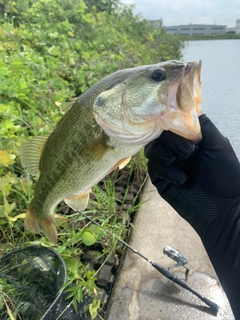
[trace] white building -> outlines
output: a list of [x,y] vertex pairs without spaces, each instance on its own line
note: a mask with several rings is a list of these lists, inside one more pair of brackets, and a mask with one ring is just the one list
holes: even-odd
[[235,32],[236,34],[240,34],[240,19],[238,19],[237,18],[235,27],[233,27],[227,28],[227,32]]
[[207,35],[218,34],[222,34],[226,33],[226,25],[214,25],[196,24],[191,24],[187,25],[183,25],[177,26],[165,27],[166,32],[173,34],[190,35]]
[[240,19],[237,19],[236,22],[236,33],[239,34],[240,34]]

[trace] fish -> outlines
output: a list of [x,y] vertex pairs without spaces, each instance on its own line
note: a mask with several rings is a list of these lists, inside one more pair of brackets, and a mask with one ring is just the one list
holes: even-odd
[[54,220],[54,210],[59,203],[64,200],[67,205],[76,211],[83,211],[87,206],[91,188],[116,168],[122,169],[130,161],[131,157],[151,141],[159,137],[163,130],[169,130],[194,142],[201,140],[201,130],[198,118],[202,111],[201,77],[201,60],[189,62],[172,60],[154,64],[119,70],[107,76],[95,84],[76,99],[57,124],[54,130],[47,136],[35,136],[24,142],[20,149],[20,158],[28,174],[39,176],[34,195],[27,211],[24,223],[26,229],[33,233],[43,233],[52,243],[57,243],[57,231]]

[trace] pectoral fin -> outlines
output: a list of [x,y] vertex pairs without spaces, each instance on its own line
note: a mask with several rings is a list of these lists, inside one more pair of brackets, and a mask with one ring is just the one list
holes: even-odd
[[27,167],[27,172],[34,175],[38,174],[40,170],[39,167],[40,160],[42,152],[49,135],[45,136],[37,136],[32,138],[24,143],[23,144],[20,148],[20,156],[23,166]]
[[89,195],[91,190],[89,190],[85,192],[76,196],[69,198],[65,198],[64,200],[66,204],[74,210],[77,211],[83,211],[87,206],[89,198]]
[[127,158],[123,160],[122,159],[120,163],[118,163],[119,169],[122,169],[130,162],[131,158],[130,156],[129,158]]
[[131,157],[123,159],[122,159],[119,161],[111,168],[109,170],[107,173],[107,175],[111,173],[113,171],[119,167],[119,169],[123,169],[129,162],[131,159]]

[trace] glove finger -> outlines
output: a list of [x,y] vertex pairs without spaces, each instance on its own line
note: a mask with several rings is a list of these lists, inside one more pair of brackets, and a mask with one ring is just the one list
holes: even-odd
[[175,162],[179,165],[181,161],[186,159],[190,157],[194,153],[195,149],[195,145],[189,141],[169,131],[163,131],[159,138],[153,141],[145,147],[145,155],[149,160],[153,160],[157,161],[162,164],[168,166]]
[[220,149],[218,148],[224,149],[229,147],[229,142],[227,138],[223,136],[220,132],[207,116],[204,114],[199,117],[199,120],[201,128],[202,135],[202,139],[199,144],[198,144],[201,149],[206,149],[206,151]]
[[172,164],[176,159],[176,156],[167,148],[164,145],[159,139],[153,141],[145,147],[144,152],[146,157],[150,160],[157,161],[163,165],[168,166]]
[[223,197],[238,197],[240,194],[240,166],[239,161],[229,141],[224,137],[207,117],[206,115],[203,115],[199,118],[203,137],[198,146],[199,149],[197,153],[195,165],[195,171],[198,182],[202,187],[202,188],[211,193]]
[[148,170],[150,178],[152,182],[156,187],[157,183],[158,185],[163,181],[167,181],[172,183],[176,185],[182,185],[188,178],[187,174],[181,170],[181,169],[174,165],[168,167],[158,162],[154,161],[149,161],[148,164]]

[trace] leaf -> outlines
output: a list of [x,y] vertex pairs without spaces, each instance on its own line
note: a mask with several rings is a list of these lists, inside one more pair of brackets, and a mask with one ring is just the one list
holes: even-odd
[[5,35],[5,31],[4,31],[3,27],[0,26],[0,36],[4,36]]
[[78,259],[74,258],[64,257],[64,260],[66,264],[68,272],[75,278],[79,278],[79,270],[81,266],[81,262]]
[[0,177],[0,191],[4,193],[7,197],[9,195],[11,188],[11,180],[6,176],[2,176],[4,177]]
[[69,30],[68,34],[70,37],[74,37],[74,34],[70,31]]
[[[16,205],[16,204],[15,202],[11,203],[10,204],[7,200],[5,201],[4,202],[5,207],[5,211],[8,215],[9,214],[15,209]],[[11,220],[10,218],[9,216],[9,220]]]
[[[9,220],[12,222],[14,222],[18,220],[19,219],[24,219],[26,215],[25,213],[21,213],[21,214],[16,215],[18,216],[13,217],[9,217]],[[16,204],[14,203],[13,203],[14,205]]]
[[57,56],[61,55],[61,48],[58,46],[52,46],[52,47],[48,49],[48,52],[53,55]]
[[76,293],[76,297],[79,303],[80,302],[81,302],[83,298],[83,293],[81,288],[79,285],[77,292]]
[[0,218],[4,218],[5,216],[5,209],[3,205],[1,205],[0,208]]
[[11,83],[12,82],[8,79],[4,79],[6,80],[0,80],[0,93],[3,93],[4,95],[4,90],[8,90]]
[[89,311],[91,315],[91,318],[94,319],[95,319],[98,314],[98,310],[100,307],[100,300],[95,300],[90,304],[89,309]]
[[82,241],[86,246],[90,246],[94,244],[97,240],[94,235],[89,229],[86,229],[82,232],[81,237]]
[[73,243],[79,243],[77,242],[81,241],[82,237],[81,233],[77,233],[73,235],[72,238],[71,237]]
[[14,316],[11,311],[11,310],[8,305],[6,300],[4,298],[3,296],[3,299],[7,310],[7,312],[11,320],[16,320]]
[[0,150],[0,165],[6,167],[7,167],[14,162],[12,158],[8,153],[6,150]]
[[101,230],[102,229],[98,226],[92,223],[89,227],[89,229],[93,234],[94,232],[94,234],[96,238],[99,234]]
[[57,101],[54,102],[56,106],[60,108],[62,103]]

